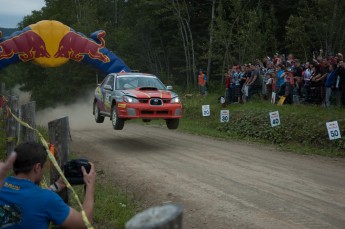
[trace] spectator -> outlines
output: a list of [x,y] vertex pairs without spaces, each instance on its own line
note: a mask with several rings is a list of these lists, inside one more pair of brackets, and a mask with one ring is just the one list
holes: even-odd
[[277,67],[277,71],[276,88],[276,92],[278,95],[279,96],[283,96],[285,93],[284,76],[285,69],[284,71],[283,67],[285,66],[281,65],[278,65]]
[[266,76],[267,77],[266,86],[265,84],[267,94],[266,95],[269,100],[271,100],[272,96],[273,87],[274,83],[273,79],[274,77],[273,78],[273,73],[267,73]]
[[245,102],[243,100],[244,95],[243,91],[244,85],[247,79],[249,69],[246,63],[245,65],[241,66],[241,71],[239,83],[240,83],[240,103],[241,103]]
[[291,52],[287,57],[287,58],[286,62],[291,66],[293,64],[294,60],[295,59],[293,54]]
[[254,65],[250,65],[250,76],[247,80],[245,84],[248,88],[248,94],[246,99],[249,99],[253,94],[257,92],[261,85],[260,80],[259,72],[256,66]]
[[226,104],[230,104],[231,102],[231,80],[232,82],[231,75],[231,69],[229,68],[225,74],[226,79],[225,83],[226,91],[225,96],[226,98],[225,97]]
[[199,72],[198,79],[199,91],[200,95],[205,95],[207,89],[206,88],[207,78],[206,74],[204,74],[202,69],[200,69]]
[[286,99],[285,98],[286,103],[292,104],[292,95],[294,84],[294,78],[292,69],[288,67],[286,67],[284,73],[283,72],[284,80],[284,85],[283,83],[284,89],[284,95]]
[[[318,83],[320,88],[321,96],[321,101],[325,101],[325,92],[326,94],[325,85],[325,80],[329,72],[329,64],[326,58],[325,57],[322,61],[322,62],[319,67],[321,73],[318,77],[314,78],[314,81]],[[325,105],[324,103],[323,105]]]
[[[25,228],[46,229],[51,221],[55,224],[60,225],[64,228],[86,228],[82,219],[82,214],[66,204],[63,201],[56,193],[50,190],[40,188],[38,185],[41,181],[43,177],[43,170],[47,157],[46,149],[40,144],[33,142],[26,142],[18,145],[15,149],[17,156],[13,166],[14,176],[7,177],[3,187],[0,192],[0,205],[4,212],[9,217],[4,217],[1,226],[6,226],[6,228]],[[89,174],[86,172],[84,167],[82,167],[83,176],[86,187],[85,199],[83,205],[86,215],[91,223],[92,219],[94,200],[94,186],[96,174],[92,162]],[[62,187],[58,187],[60,190]]]
[[235,70],[233,73],[232,84],[233,102],[236,103],[240,103],[241,101],[240,87],[240,83],[241,75],[242,75],[240,70],[240,66],[238,65],[239,66],[234,66],[234,70]]
[[343,60],[341,60],[340,62],[339,60],[338,67],[339,83],[338,82],[339,86],[341,99],[341,101],[342,106],[345,106],[345,65]]
[[249,82],[251,78],[252,71],[251,70],[251,65],[250,63],[245,66],[245,74],[243,76],[241,81],[243,82],[243,86],[241,87],[242,97],[242,102],[244,102],[244,104],[247,100],[247,98],[249,94],[249,85],[248,87],[247,82]]
[[320,102],[322,101],[321,96],[321,82],[316,80],[317,79],[320,77],[321,77],[320,68],[318,62],[314,61],[310,63],[311,68],[310,85],[310,95],[309,102],[316,103]]
[[302,72],[303,78],[303,86],[304,98],[304,102],[309,102],[310,98],[309,99],[310,93],[310,86],[311,70],[311,66],[313,66],[313,61],[312,63],[306,62],[305,64],[303,74]]
[[329,72],[326,77],[325,84],[325,94],[324,105],[327,107],[331,106],[330,105],[330,99],[332,91],[332,87],[334,87],[336,82],[337,76],[337,70],[336,65],[330,64],[329,67]]
[[303,69],[302,68],[299,60],[297,59],[296,58],[293,62],[293,68],[292,66],[293,71],[293,75],[296,82],[295,84],[296,92],[297,93],[293,93],[299,96],[303,95],[302,94],[302,73]]

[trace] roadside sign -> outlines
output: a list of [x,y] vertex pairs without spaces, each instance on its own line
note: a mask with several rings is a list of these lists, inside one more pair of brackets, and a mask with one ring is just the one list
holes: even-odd
[[210,116],[210,105],[202,105],[202,115],[205,116]]
[[225,122],[229,122],[230,117],[229,110],[221,110],[220,113],[220,121],[221,123]]
[[339,128],[338,123],[337,121],[333,121],[331,122],[327,122],[326,125],[328,131],[329,139],[332,140],[338,139],[341,138],[341,134]]
[[269,112],[270,120],[271,125],[272,127],[280,125],[280,121],[279,112],[277,111],[273,111],[275,112]]

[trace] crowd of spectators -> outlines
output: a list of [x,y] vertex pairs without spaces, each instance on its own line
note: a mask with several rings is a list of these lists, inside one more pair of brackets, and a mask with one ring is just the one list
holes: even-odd
[[345,65],[343,59],[343,55],[340,53],[330,56],[324,56],[321,49],[319,54],[315,59],[314,55],[311,61],[303,62],[295,58],[293,54],[290,54],[286,57],[277,53],[272,57],[266,57],[261,60],[256,60],[252,63],[241,65],[236,65],[231,68],[225,73],[226,79],[225,85],[226,87],[226,103],[244,103],[250,99],[254,94],[258,94],[273,103],[277,103],[282,97],[285,104],[299,103],[312,104],[318,104],[327,107],[334,105],[345,106]]

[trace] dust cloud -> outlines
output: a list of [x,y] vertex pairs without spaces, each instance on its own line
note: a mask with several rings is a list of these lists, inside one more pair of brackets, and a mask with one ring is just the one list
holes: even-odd
[[16,85],[11,91],[13,95],[18,95],[19,97],[18,104],[19,106],[27,103],[30,102],[31,94],[30,92],[25,92],[20,90],[21,86],[22,85]]
[[36,124],[38,125],[47,127],[49,122],[58,119],[68,116],[70,128],[75,130],[79,129],[83,129],[95,126],[96,124],[92,112],[93,107],[92,104],[93,99],[94,91],[90,91],[84,96],[78,99],[74,104],[66,105],[59,105],[54,108],[48,108],[43,110],[37,111],[36,116]]

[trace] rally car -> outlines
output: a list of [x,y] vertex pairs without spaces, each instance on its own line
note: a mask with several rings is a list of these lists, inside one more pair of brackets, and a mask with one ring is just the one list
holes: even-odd
[[103,81],[95,90],[95,94],[93,104],[93,112],[96,123],[103,123],[106,116],[109,117],[115,130],[119,130],[123,129],[126,120],[135,119],[141,119],[145,122],[149,122],[153,119],[165,119],[168,129],[177,129],[179,124],[179,120],[182,116],[182,105],[177,94],[171,91],[172,87],[170,86],[165,86],[155,75],[140,73],[112,73],[107,75]]

